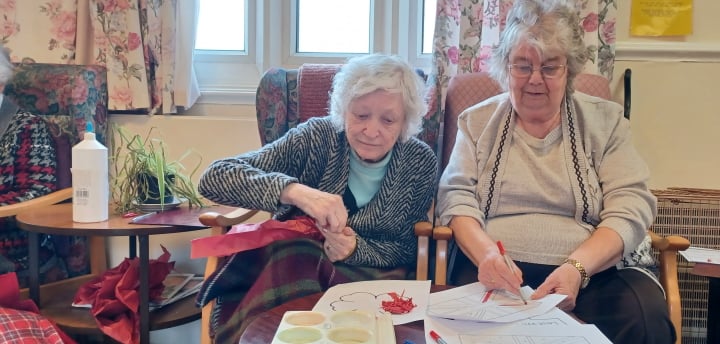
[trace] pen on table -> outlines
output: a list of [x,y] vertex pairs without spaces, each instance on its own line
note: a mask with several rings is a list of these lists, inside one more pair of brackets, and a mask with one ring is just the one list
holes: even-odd
[[429,333],[431,338],[438,344],[448,344],[445,340],[440,337],[435,331],[431,330],[430,331]]
[[[514,275],[516,273],[515,269],[514,269],[509,257],[506,253],[503,245],[501,241],[497,241],[497,245],[501,255],[502,255],[507,266],[511,271]],[[527,302],[523,294],[522,295],[522,290],[518,290],[521,299],[527,306]]]

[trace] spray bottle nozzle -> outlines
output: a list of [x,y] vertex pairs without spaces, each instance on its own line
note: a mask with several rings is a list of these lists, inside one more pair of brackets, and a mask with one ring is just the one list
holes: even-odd
[[86,123],[86,132],[89,133],[94,133],[94,130],[93,123],[89,121],[87,122]]

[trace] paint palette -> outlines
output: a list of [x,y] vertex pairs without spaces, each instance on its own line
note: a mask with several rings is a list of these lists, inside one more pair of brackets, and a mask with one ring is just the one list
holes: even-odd
[[361,343],[370,344],[395,343],[394,329],[391,317],[387,315],[377,315],[363,311],[345,311],[328,313],[312,311],[288,311],[284,315],[272,342],[274,344],[338,344]]

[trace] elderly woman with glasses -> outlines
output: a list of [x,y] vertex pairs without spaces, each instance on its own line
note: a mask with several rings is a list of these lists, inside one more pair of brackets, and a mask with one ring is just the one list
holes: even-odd
[[[516,293],[524,283],[535,289],[528,302],[551,293],[567,295],[558,307],[572,312],[582,321],[594,324],[614,343],[673,343],[675,336],[661,287],[652,274],[641,268],[653,263],[647,231],[656,214],[656,199],[648,188],[649,170],[632,143],[630,127],[619,104],[573,91],[573,80],[588,59],[578,15],[572,2],[560,0],[516,0],[507,17],[506,26],[494,51],[490,74],[507,92],[473,106],[459,116],[456,143],[440,181],[437,210],[441,223],[452,228],[455,240],[451,253],[451,283],[460,284],[478,280],[490,289],[503,289]],[[515,260],[506,263],[497,242],[502,243],[508,256]],[[473,280],[459,280],[456,276],[469,276]]]

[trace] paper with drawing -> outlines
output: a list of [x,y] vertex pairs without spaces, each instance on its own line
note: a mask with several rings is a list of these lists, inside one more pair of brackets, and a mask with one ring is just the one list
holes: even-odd
[[485,286],[477,282],[471,284],[431,294],[429,298],[428,315],[438,317],[460,320],[467,320],[481,322],[496,322],[501,323],[517,321],[546,313],[552,309],[567,296],[558,294],[551,294],[539,300],[530,300],[529,296],[533,293],[532,289],[526,286],[520,290],[528,301],[527,305],[517,296],[503,290],[487,290]]
[[398,280],[376,280],[374,281],[365,281],[341,284],[332,287],[327,290],[313,308],[313,311],[330,312],[353,310],[363,310],[379,314],[387,314],[382,305],[383,301],[393,301],[392,292],[406,300],[411,300],[415,306],[406,314],[392,314],[393,324],[398,325],[420,320],[424,318],[428,303],[428,298],[430,294],[430,281]]

